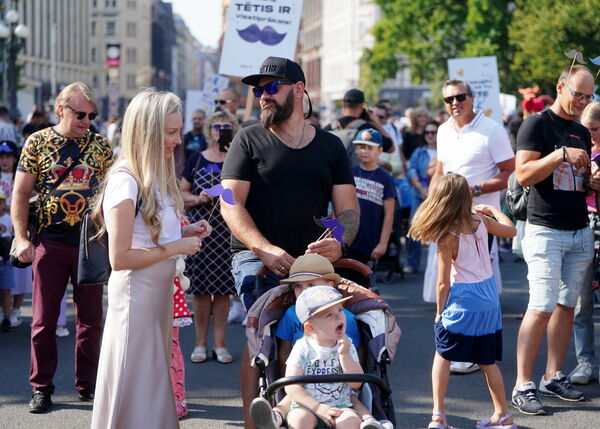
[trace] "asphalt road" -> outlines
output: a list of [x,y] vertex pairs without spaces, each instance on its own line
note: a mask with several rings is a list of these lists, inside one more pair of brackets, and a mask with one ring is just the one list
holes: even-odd
[[[57,339],[59,344],[59,367],[55,377],[56,391],[53,397],[54,404],[51,412],[43,415],[29,414],[27,405],[30,395],[30,388],[28,384],[30,307],[28,300],[24,307],[24,324],[9,333],[0,333],[0,429],[33,428],[79,429],[89,427],[91,416],[91,404],[78,401],[73,385],[74,326],[72,309],[69,303],[68,327],[72,333],[69,337]],[[398,428],[427,428],[432,408],[430,372],[433,353],[433,306],[422,301],[421,296],[422,274],[415,274],[386,284],[379,282],[380,293],[393,307],[403,333],[396,358],[390,369],[390,375]],[[193,327],[182,328],[180,335],[186,363],[187,395],[190,411],[189,416],[181,421],[181,429],[202,428],[228,428],[243,427],[239,380],[239,357],[244,341],[244,331],[240,325],[231,325],[228,334],[229,349],[237,360],[232,365],[223,365],[211,360],[202,364],[194,364],[187,360],[193,347]],[[515,377],[515,348],[519,321],[515,317],[524,310],[527,301],[526,264],[513,262],[512,255],[504,255],[505,261],[501,266],[504,279],[504,291],[501,298],[504,316],[504,359],[500,365],[504,375],[507,393],[512,390]],[[586,393],[587,402],[572,403],[550,398],[543,398],[547,416],[525,416],[515,410],[515,419],[520,428],[600,428],[600,384],[594,383],[580,388]],[[491,401],[482,374],[478,372],[468,375],[453,375],[450,380],[447,402],[449,424],[459,428],[474,428],[477,420],[489,417],[492,411]],[[545,361],[545,352],[538,357],[535,373],[537,383],[542,374]],[[576,364],[572,344],[564,371],[569,372]],[[600,321],[600,311],[596,312],[596,329]]]

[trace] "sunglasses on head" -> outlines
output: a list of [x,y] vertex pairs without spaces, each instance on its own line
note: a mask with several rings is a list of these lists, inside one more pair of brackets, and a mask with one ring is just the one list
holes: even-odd
[[97,117],[98,113],[97,112],[93,112],[87,113],[82,111],[78,111],[68,105],[64,105],[68,108],[73,111],[77,119],[80,120],[84,119],[87,116],[91,122],[93,120]]
[[463,93],[452,96],[442,98],[446,104],[452,104],[456,98],[456,101],[461,102],[465,101],[466,97],[472,95],[467,93],[466,93]]
[[233,102],[235,100],[227,100],[221,99],[217,99],[214,101],[215,105],[225,105],[225,104]]
[[234,127],[230,124],[215,124],[217,123],[211,125],[212,129],[216,131],[220,131],[222,129],[228,130],[232,130],[233,128]]
[[283,81],[278,81],[270,82],[262,86],[255,86],[252,90],[256,98],[260,98],[265,91],[268,95],[272,95],[278,92],[278,85],[291,85],[296,82],[290,81],[285,81],[281,80]]

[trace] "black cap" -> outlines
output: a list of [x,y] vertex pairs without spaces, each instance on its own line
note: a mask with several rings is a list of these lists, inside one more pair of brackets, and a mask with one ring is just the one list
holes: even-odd
[[9,140],[4,140],[0,141],[0,155],[5,154],[9,154],[14,156],[17,157],[19,156],[19,151],[17,145],[13,141]]
[[363,91],[360,90],[355,88],[352,88],[345,93],[343,98],[343,102],[352,103],[364,103],[365,99]]
[[262,78],[270,77],[287,79],[296,82],[300,81],[306,83],[304,74],[299,64],[286,58],[276,57],[270,56],[261,65],[259,73],[242,78],[242,83],[253,86],[257,86]]

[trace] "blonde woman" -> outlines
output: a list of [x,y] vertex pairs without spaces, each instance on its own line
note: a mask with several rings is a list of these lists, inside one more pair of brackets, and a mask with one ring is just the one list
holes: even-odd
[[210,227],[204,222],[180,228],[180,219],[183,203],[175,179],[173,151],[181,142],[182,115],[180,98],[171,93],[144,91],[132,99],[125,113],[122,130],[120,157],[109,174],[95,209],[94,218],[103,223],[108,233],[110,262],[113,270],[108,285],[108,307],[101,350],[95,401],[92,419],[92,428],[97,429],[138,427],[168,429],[179,427],[169,372],[171,349],[170,343],[173,305],[172,298],[176,259],[177,255],[191,255],[199,252],[202,238],[210,234]]

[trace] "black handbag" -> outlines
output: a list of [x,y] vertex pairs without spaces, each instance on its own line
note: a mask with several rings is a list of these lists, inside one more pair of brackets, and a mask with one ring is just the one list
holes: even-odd
[[94,285],[107,283],[111,272],[111,268],[108,255],[108,236],[106,232],[97,237],[98,230],[91,218],[92,209],[88,207],[82,216],[79,249],[77,280],[77,285]]
[[[77,280],[77,285],[95,285],[107,283],[110,277],[111,269],[108,253],[108,235],[106,231],[98,236],[98,229],[91,218],[93,208],[89,208],[83,213],[81,224],[78,261]],[[121,171],[131,173],[130,171],[125,168],[120,167],[110,173]],[[141,198],[136,206],[135,216],[137,216],[141,202]],[[104,196],[103,195],[99,203],[102,204]]]

